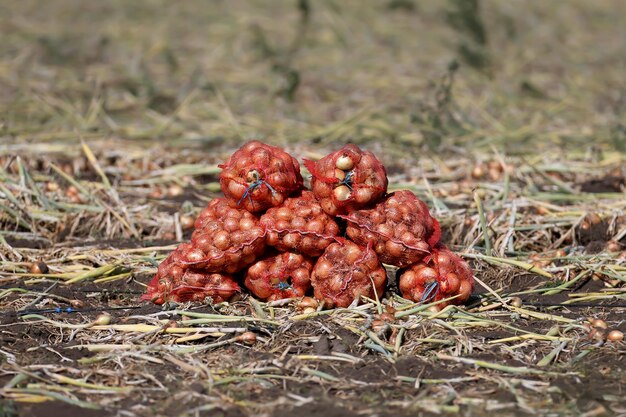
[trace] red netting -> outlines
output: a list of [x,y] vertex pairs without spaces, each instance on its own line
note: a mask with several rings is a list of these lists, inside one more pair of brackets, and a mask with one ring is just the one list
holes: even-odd
[[261,299],[270,301],[278,299],[300,297],[304,296],[310,287],[310,275],[313,267],[313,263],[311,259],[299,254],[286,252],[275,255],[271,255],[260,260],[249,267],[245,275],[245,286],[256,296]]
[[300,196],[287,199],[282,206],[270,209],[261,217],[260,222],[267,232],[266,241],[268,245],[273,246],[282,251],[291,251],[314,257],[321,255],[328,245],[334,241],[339,232],[339,228],[336,222],[324,212],[312,192],[308,191],[303,191]]
[[314,289],[315,298],[324,302],[326,307],[346,307],[361,296],[375,297],[374,288],[378,297],[382,297],[386,281],[386,271],[371,248],[367,247],[361,247],[347,240],[342,240],[341,242],[331,243],[315,264],[311,277],[311,282]]
[[464,303],[469,299],[474,287],[473,271],[465,261],[441,244],[432,250],[432,256],[404,270],[399,270],[399,287],[403,297],[418,302],[428,303],[458,295],[459,297],[438,305],[440,309],[449,304],[459,305]]
[[265,248],[265,230],[260,226],[258,218],[246,210],[231,207],[226,199],[218,198],[211,201],[195,221],[196,230],[192,233],[191,245],[181,245],[181,264],[187,266],[193,266],[207,271],[233,273],[238,271],[253,263],[258,257],[262,255]]
[[225,196],[230,199],[233,206],[243,208],[253,213],[264,212],[267,208],[281,205],[286,197],[303,187],[303,182],[298,161],[280,148],[264,144],[258,141],[251,141],[232,154],[226,162],[219,167],[223,169],[219,176],[221,188]]
[[355,211],[346,216],[340,216],[348,221],[347,228],[347,234],[355,243],[364,246],[370,243],[381,261],[388,264],[404,267],[419,261],[430,253],[430,248],[440,240],[441,232],[438,221],[430,215],[427,205],[419,199],[410,191],[398,191],[391,194],[383,201],[379,203],[372,209]]
[[192,301],[203,302],[207,298],[211,298],[213,302],[221,302],[227,300],[240,290],[239,286],[230,275],[226,274],[213,273],[193,268],[189,268],[181,264],[182,255],[190,244],[182,244],[159,265],[157,273],[148,285],[146,294],[142,296],[142,300],[149,300],[157,304],[162,304],[167,301],[182,302]]
[[385,169],[378,159],[371,152],[362,150],[354,144],[348,144],[339,150],[328,155],[316,162],[305,160],[304,164],[312,175],[311,186],[324,211],[331,215],[344,214],[365,207],[374,203],[386,193],[388,182]]

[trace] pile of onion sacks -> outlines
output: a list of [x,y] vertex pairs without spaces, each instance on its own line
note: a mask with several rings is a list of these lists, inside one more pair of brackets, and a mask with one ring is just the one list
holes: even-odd
[[437,306],[465,303],[473,291],[474,281],[470,266],[442,244],[440,226],[425,204],[408,190],[387,194],[388,181],[385,169],[374,154],[349,144],[317,161],[306,160],[305,164],[311,175],[311,190],[305,189],[298,161],[280,148],[252,140],[238,150],[221,166],[220,184],[225,197],[213,199],[196,219],[191,241],[182,244],[161,263],[143,298],[158,304],[169,302],[203,302],[207,299],[216,302],[226,301],[245,287],[257,298],[270,301],[304,296],[310,293],[327,308],[346,307],[361,300],[361,296],[373,299],[382,297],[387,283],[387,272],[382,263],[398,266],[398,286],[403,297],[418,302],[444,301]]

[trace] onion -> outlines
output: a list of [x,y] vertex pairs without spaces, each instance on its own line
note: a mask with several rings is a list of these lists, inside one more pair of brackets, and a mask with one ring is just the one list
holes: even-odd
[[339,169],[335,169],[335,176],[339,181],[343,181],[345,179],[346,175],[346,174],[343,170]]
[[205,255],[203,251],[199,249],[193,249],[189,251],[188,251],[186,255],[186,259],[190,262],[196,262],[201,261],[205,259]]
[[270,153],[266,150],[262,148],[258,148],[253,151],[252,156],[253,161],[258,164],[262,164],[266,165],[269,161],[271,157]]
[[59,187],[58,183],[50,181],[51,182],[47,182],[45,187],[46,189],[46,191],[53,192],[54,192],[58,191],[60,187]]
[[314,311],[316,310],[318,306],[318,301],[311,297],[303,297],[297,305],[298,310],[313,309]]
[[239,230],[232,232],[230,235],[230,239],[233,245],[236,246],[242,244],[246,239],[245,233],[240,230]]
[[459,291],[461,282],[457,274],[453,273],[448,273],[445,277],[441,284],[442,286],[442,290],[446,293],[455,293]]
[[372,199],[374,195],[374,190],[370,188],[364,187],[359,187],[359,188],[355,190],[355,200],[360,204],[365,204],[369,203]]
[[388,240],[385,245],[386,254],[394,258],[400,258],[404,255],[405,249],[405,248],[402,244],[394,242],[395,241]]
[[624,333],[618,330],[613,330],[609,332],[606,339],[612,342],[618,342],[623,340],[624,338]]
[[290,228],[291,224],[286,220],[279,220],[275,223],[274,227],[271,227],[272,229],[280,231],[287,230]]
[[592,326],[604,329],[606,329],[608,328],[607,324],[604,320],[598,319],[593,319],[591,322]]
[[354,167],[354,163],[352,159],[348,156],[344,154],[338,157],[335,163],[336,168],[345,171],[352,169]]
[[109,325],[111,322],[111,315],[108,313],[104,312],[99,314],[96,318],[93,323],[96,325]]
[[43,262],[38,262],[30,264],[29,273],[38,275],[39,274],[46,274],[50,271],[49,270],[48,266]]
[[337,208],[334,204],[332,200],[330,198],[326,198],[321,200],[320,199],[320,204],[323,210],[328,214],[333,216],[337,214]]
[[330,277],[330,278],[326,283],[328,289],[332,291],[333,293],[337,293],[344,285],[344,281],[340,275],[334,275]]
[[306,227],[307,223],[305,219],[301,217],[294,217],[291,222],[291,227],[297,230],[304,230]]
[[415,243],[420,239],[416,239],[416,236],[411,232],[407,230],[402,232],[399,237],[399,240],[408,245],[415,242]]
[[325,278],[329,277],[332,271],[333,267],[333,266],[331,262],[327,260],[322,258],[323,259],[318,260],[314,267],[313,273],[320,278]]
[[227,190],[231,195],[232,196],[236,198],[241,198],[244,194],[246,190],[247,187],[243,184],[241,184],[234,180],[230,180]]
[[[288,170],[286,166],[286,165],[290,165],[291,161],[285,160],[289,158],[284,158],[278,157],[272,159],[269,166],[269,170],[273,172],[282,172]],[[278,156],[280,155],[275,155]]]
[[283,220],[290,221],[293,216],[293,213],[289,208],[285,207],[279,207],[274,213],[275,217],[280,220]]
[[345,201],[349,199],[351,194],[351,193],[350,189],[346,186],[344,185],[340,185],[333,190],[333,194],[335,198],[339,201]]
[[436,270],[432,268],[428,267],[424,267],[415,272],[419,283],[423,283],[435,281],[437,280],[438,274]]
[[223,226],[226,231],[231,232],[236,231],[240,229],[239,222],[238,220],[231,218],[226,218],[223,222]]
[[281,172],[276,172],[271,174],[266,178],[267,182],[274,187],[281,186],[287,182],[288,182],[288,176]]
[[299,234],[295,233],[287,233],[282,239],[283,244],[290,248],[297,248],[300,243],[300,238]]
[[313,179],[312,184],[312,190],[316,197],[321,199],[322,198],[330,196],[331,188],[329,185],[324,183],[324,182]]
[[[251,154],[254,150],[262,145],[261,141],[253,140],[241,147],[240,152],[247,155]],[[246,164],[248,163],[246,160]],[[242,160],[244,159],[243,157]]]
[[606,250],[609,252],[618,252],[621,250],[621,246],[618,242],[614,240],[611,240],[607,242],[606,246]]
[[291,273],[293,283],[306,283],[310,281],[310,277],[309,270],[305,268],[298,268]]
[[376,226],[375,231],[381,235],[388,238],[394,235],[394,230],[392,226],[386,223],[381,223]]
[[238,338],[242,342],[247,345],[253,345],[257,342],[257,337],[255,333],[250,331],[241,334]]
[[463,280],[461,283],[459,291],[460,296],[459,299],[460,302],[464,302],[468,300],[471,295],[473,288],[471,281]]
[[356,244],[352,244],[350,243],[345,245],[345,257],[347,261],[351,263],[355,262],[362,256],[363,252]]
[[277,232],[275,232],[271,231],[267,233],[266,238],[266,243],[271,246],[274,246],[278,244],[279,242],[279,236]]
[[180,217],[180,224],[182,229],[185,230],[189,230],[193,228],[195,222],[192,216],[186,215],[184,215]]
[[174,266],[170,269],[169,274],[169,276],[175,281],[182,279],[184,272],[182,268],[178,266]]
[[213,244],[216,248],[221,250],[225,250],[229,247],[230,243],[229,233],[225,231],[219,231],[213,235]]
[[[275,192],[277,193],[272,193],[270,198],[271,202],[271,205],[275,207],[280,205],[284,202],[285,198],[285,196],[281,193]],[[266,194],[270,191],[265,190],[265,194]]]
[[339,232],[339,227],[333,220],[329,219],[326,223],[325,228],[324,230],[326,234],[332,236],[336,236]]
[[601,342],[607,339],[607,330],[602,328],[594,327],[593,329],[592,327],[590,334],[589,333],[589,338],[594,339]]
[[184,191],[182,187],[181,186],[177,184],[172,184],[168,189],[168,196],[171,197],[178,197],[182,195],[183,195]]
[[311,220],[306,226],[306,230],[311,232],[320,234],[324,232],[325,225],[324,225],[322,221],[318,220]]
[[311,214],[311,207],[301,206],[295,209],[295,216],[305,218]]
[[248,217],[243,217],[239,222],[240,229],[246,231],[244,230],[248,230],[254,227],[256,222],[252,219]]
[[[244,256],[241,261],[244,265],[248,265],[253,263],[257,258],[258,254],[254,254],[252,255]],[[236,271],[231,271],[234,272],[238,272]]]
[[318,239],[312,236],[307,236],[305,235],[302,239],[300,245],[299,252],[305,253],[312,252],[318,252],[316,251]]

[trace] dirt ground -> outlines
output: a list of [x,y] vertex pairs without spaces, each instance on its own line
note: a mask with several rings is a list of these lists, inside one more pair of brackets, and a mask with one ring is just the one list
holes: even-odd
[[[165,1],[88,3],[65,0],[48,4],[33,1],[3,2],[0,10],[0,416],[361,416],[500,415],[593,416],[626,415],[626,344],[616,336],[626,331],[626,98],[621,2],[575,0],[555,7],[519,1],[460,2],[309,2],[231,1],[170,3]],[[477,279],[476,292],[465,306],[438,310],[402,299],[397,292],[395,267],[388,267],[389,284],[382,302],[368,301],[357,307],[302,314],[295,299],[282,304],[258,302],[244,292],[229,302],[158,306],[139,300],[160,261],[192,232],[184,224],[219,194],[218,164],[250,137],[281,146],[298,158],[316,159],[350,141],[376,153],[387,168],[391,190],[409,189],[426,202],[442,225],[443,240],[470,263]],[[111,322],[96,322],[107,312]]]

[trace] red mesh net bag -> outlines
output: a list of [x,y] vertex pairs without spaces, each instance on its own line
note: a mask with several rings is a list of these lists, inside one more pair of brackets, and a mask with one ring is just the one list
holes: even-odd
[[298,161],[280,148],[264,144],[258,141],[251,141],[232,154],[230,158],[223,164],[218,166],[223,169],[219,176],[221,188],[225,196],[230,199],[234,206],[242,208],[254,213],[263,212],[268,208],[282,204],[286,197],[303,187],[303,182]]
[[199,268],[207,271],[233,273],[241,270],[252,263],[263,254],[265,247],[265,230],[260,226],[258,218],[246,210],[231,207],[225,199],[219,198],[211,201],[195,221],[196,230],[193,232],[190,245],[181,245],[181,264],[185,266]]
[[339,150],[328,155],[316,162],[305,160],[304,164],[312,175],[311,186],[324,211],[330,215],[345,214],[351,211],[365,207],[374,203],[386,193],[388,182],[385,168],[372,152],[362,150],[354,144],[348,144]]
[[315,264],[311,277],[311,282],[314,289],[315,298],[324,302],[326,307],[330,308],[337,307],[346,307],[361,296],[375,297],[374,288],[378,297],[382,297],[387,278],[385,270],[374,251],[368,247],[361,247],[354,243],[343,239],[341,242],[331,243]]
[[441,232],[438,221],[430,215],[427,205],[419,199],[410,191],[397,191],[388,196],[385,200],[379,203],[372,209],[366,209],[353,212],[346,216],[340,216],[348,221],[347,228],[347,235],[356,243],[363,246],[371,244],[381,262],[401,267],[405,267],[421,260],[430,253],[430,248],[440,240]]
[[267,232],[266,243],[282,251],[291,251],[314,257],[320,256],[323,252],[335,239],[339,232],[339,227],[332,217],[325,213],[311,191],[303,191],[300,196],[287,199],[282,206],[270,209],[261,217],[260,222]]
[[399,287],[403,297],[418,302],[432,302],[458,295],[460,296],[438,305],[440,309],[449,304],[459,305],[465,303],[471,295],[474,288],[473,272],[469,266],[464,260],[442,245],[438,245],[432,252],[431,256],[422,261],[403,270],[399,270]]
[[187,267],[181,264],[182,255],[192,245],[182,244],[159,265],[157,273],[148,285],[147,290],[141,299],[151,301],[157,304],[162,304],[167,301],[182,302],[192,301],[197,302],[203,302],[206,298],[210,298],[215,302],[221,302],[227,300],[240,290],[239,285],[233,280],[232,275],[208,272],[201,270]]
[[271,301],[278,299],[300,297],[304,296],[310,287],[310,275],[313,267],[313,263],[311,259],[300,254],[286,252],[275,255],[271,255],[260,260],[249,267],[245,275],[245,286],[258,298]]

